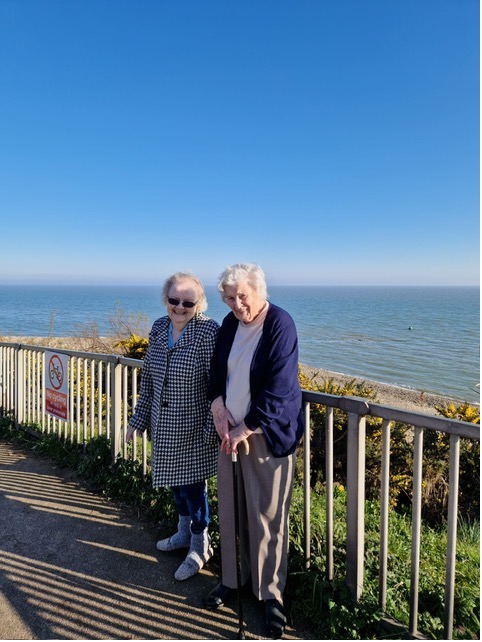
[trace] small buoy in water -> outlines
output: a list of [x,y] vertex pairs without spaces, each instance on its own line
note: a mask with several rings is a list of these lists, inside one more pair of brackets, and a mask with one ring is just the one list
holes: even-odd
[[413,328],[414,327],[410,326],[409,325],[408,330],[413,330]]

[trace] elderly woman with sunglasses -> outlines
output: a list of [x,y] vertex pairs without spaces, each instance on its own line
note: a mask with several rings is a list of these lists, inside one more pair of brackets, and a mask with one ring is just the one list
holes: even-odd
[[202,283],[191,273],[176,273],[166,280],[163,290],[163,300],[167,308],[167,315],[155,321],[150,332],[149,343],[142,371],[140,395],[127,431],[126,439],[131,440],[134,432],[150,429],[152,444],[152,482],[154,488],[170,486],[178,512],[177,533],[156,543],[159,551],[171,551],[182,548],[189,548],[187,556],[175,573],[176,580],[185,580],[197,573],[213,554],[208,530],[209,522],[209,510],[205,479],[216,474],[216,461],[218,444],[207,394],[209,368],[219,327],[216,322],[203,314],[208,307]]
[[[241,562],[241,583],[245,583],[251,574],[251,586],[256,597],[265,602],[265,616],[269,634],[281,638],[286,622],[283,594],[287,577],[288,531],[288,516],[292,491],[296,447],[303,432],[301,392],[298,379],[298,340],[294,322],[286,311],[268,301],[264,271],[256,264],[236,264],[225,269],[220,278],[218,288],[231,311],[224,319],[219,332],[211,367],[209,393],[216,430],[221,441],[218,463],[218,498],[222,569],[222,581],[203,599],[207,608],[214,609],[222,605],[230,596],[237,584],[235,545],[234,491],[232,473],[231,452],[237,453]],[[249,453],[238,445],[245,440],[249,443]]]

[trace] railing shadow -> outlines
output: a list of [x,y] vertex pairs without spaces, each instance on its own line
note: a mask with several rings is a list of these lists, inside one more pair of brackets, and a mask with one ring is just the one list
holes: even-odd
[[[5,616],[0,619],[0,639],[235,639],[238,627],[236,611],[226,607],[212,614],[202,608],[202,596],[214,586],[217,579],[208,569],[186,582],[177,582],[172,575],[186,553],[158,554],[155,550],[155,529],[130,518],[124,509],[83,488],[67,471],[55,470],[51,462],[13,449],[11,445],[0,442],[0,610]],[[253,597],[246,612],[248,637],[263,638],[262,617]]]

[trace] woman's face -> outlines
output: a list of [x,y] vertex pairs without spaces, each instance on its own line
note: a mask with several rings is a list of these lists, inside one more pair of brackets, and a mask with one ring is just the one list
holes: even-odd
[[[170,288],[168,292],[167,311],[172,323],[176,329],[182,330],[195,315],[197,310],[198,296],[198,291],[197,284],[189,279],[181,282],[174,283]],[[187,307],[191,303],[196,304],[191,307]]]
[[243,323],[250,323],[257,317],[264,307],[266,303],[265,298],[261,297],[255,289],[246,281],[242,281],[233,286],[224,286],[224,292],[223,299],[233,312],[236,318]]

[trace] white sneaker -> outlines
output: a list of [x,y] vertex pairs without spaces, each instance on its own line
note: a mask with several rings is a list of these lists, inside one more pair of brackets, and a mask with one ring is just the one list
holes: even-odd
[[199,534],[192,534],[190,549],[186,558],[179,567],[175,573],[174,578],[180,581],[183,581],[197,574],[208,560],[213,556],[213,551],[210,538],[207,528]]
[[178,526],[178,530],[175,534],[165,539],[157,541],[156,548],[160,551],[167,552],[183,548],[189,548],[191,543],[191,532],[190,528],[191,524],[191,520],[190,516],[179,516]]

